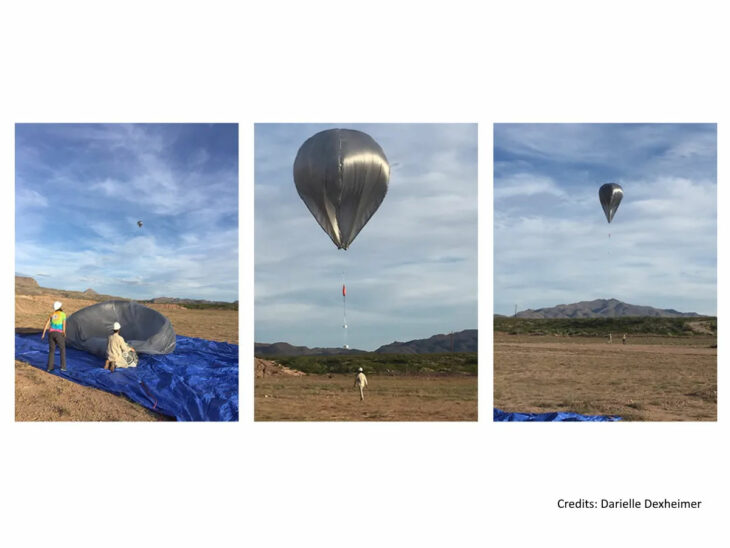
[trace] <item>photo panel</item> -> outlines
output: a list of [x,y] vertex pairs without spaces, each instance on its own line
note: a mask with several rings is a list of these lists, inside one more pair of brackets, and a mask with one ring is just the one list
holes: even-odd
[[238,421],[238,124],[16,124],[15,341],[15,421]]
[[494,133],[494,421],[717,421],[717,124],[495,124]]
[[255,124],[255,421],[477,421],[477,124]]

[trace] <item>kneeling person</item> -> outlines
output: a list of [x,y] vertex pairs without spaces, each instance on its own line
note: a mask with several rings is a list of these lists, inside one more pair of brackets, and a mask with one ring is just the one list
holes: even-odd
[[119,333],[121,327],[119,323],[115,322],[113,326],[114,332],[108,337],[107,353],[107,357],[104,368],[109,369],[112,373],[118,367],[126,368],[127,367],[136,367],[138,364],[138,357],[133,347],[129,346]]

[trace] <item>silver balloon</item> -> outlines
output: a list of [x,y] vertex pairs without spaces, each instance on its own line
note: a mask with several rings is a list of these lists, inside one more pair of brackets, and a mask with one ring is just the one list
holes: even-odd
[[623,197],[623,190],[621,186],[615,183],[608,183],[601,186],[599,190],[599,199],[607,220],[610,224]]
[[381,147],[368,135],[360,131],[344,129],[332,129],[318,133],[306,140],[297,153],[293,168],[294,181],[299,195],[319,224],[327,233],[338,248],[346,250],[358,234],[379,207],[387,192],[390,169],[388,161]]

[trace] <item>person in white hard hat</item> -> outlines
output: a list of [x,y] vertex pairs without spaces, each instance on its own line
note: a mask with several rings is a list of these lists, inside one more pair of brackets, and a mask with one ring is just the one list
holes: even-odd
[[354,386],[359,388],[360,394],[360,400],[362,401],[364,398],[364,389],[368,384],[367,379],[363,372],[363,368],[360,367],[356,376]]
[[113,327],[113,333],[108,337],[107,354],[107,358],[105,362],[104,368],[114,372],[117,367],[135,367],[137,364],[137,357],[134,348],[128,345],[124,339],[119,333],[121,326],[118,322],[114,322]]
[[62,308],[62,302],[56,301],[53,306],[54,311],[49,317],[44,327],[41,339],[43,340],[48,329],[49,333],[49,351],[47,371],[53,371],[54,367],[55,351],[55,346],[59,347],[61,366],[61,371],[66,371],[66,356],[65,349],[66,327],[66,315]]

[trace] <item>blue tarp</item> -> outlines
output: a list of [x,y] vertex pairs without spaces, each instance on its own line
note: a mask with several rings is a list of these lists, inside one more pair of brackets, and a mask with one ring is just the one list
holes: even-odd
[[569,412],[531,413],[525,413],[507,412],[494,408],[494,415],[493,420],[496,422],[605,422],[622,420],[619,417],[613,416],[585,415]]
[[[117,369],[113,374],[103,368],[103,359],[73,348],[66,347],[67,371],[60,371],[60,357],[57,349],[55,359],[55,369],[51,374],[67,379],[82,385],[96,388],[115,394],[120,394],[156,412],[173,417],[181,421],[238,421],[238,345],[180,336],[176,336],[176,348],[173,353],[165,355],[140,355],[140,362],[137,368]],[[15,358],[46,370],[48,357],[48,339],[41,340],[40,334],[15,334]]]

